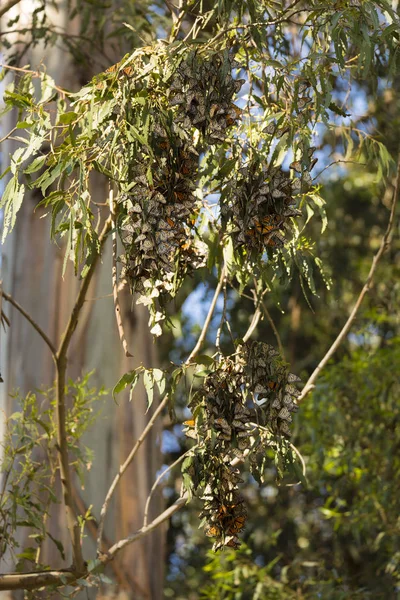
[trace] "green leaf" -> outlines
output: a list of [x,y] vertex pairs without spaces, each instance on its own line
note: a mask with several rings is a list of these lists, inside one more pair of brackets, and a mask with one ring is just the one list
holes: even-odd
[[36,158],[35,158],[29,166],[25,169],[24,168],[24,173],[29,174],[33,173],[37,171],[45,164],[47,157],[48,156],[40,156]]
[[72,123],[78,117],[77,113],[73,112],[74,111],[70,111],[65,113],[64,113],[59,116],[58,124],[64,124],[66,125]]
[[17,214],[22,204],[25,190],[25,186],[19,183],[15,177],[10,180],[6,187],[4,194],[0,202],[0,208],[4,206],[4,217],[2,243],[3,243],[7,236],[12,230],[15,224]]
[[153,374],[154,380],[157,384],[159,391],[160,395],[163,395],[165,390],[166,385],[165,372],[160,369],[153,369]]
[[213,364],[214,364],[214,359],[208,355],[202,354],[195,356],[192,362],[203,365],[209,366]]
[[336,114],[342,116],[342,117],[346,117],[351,116],[351,115],[347,113],[334,102],[330,102],[328,108]]
[[119,380],[114,387],[112,391],[112,395],[114,400],[116,395],[125,390],[128,385],[130,385],[132,391],[137,382],[139,377],[138,373],[134,370],[124,374]]
[[195,373],[194,372],[194,377],[205,377],[211,373],[211,370],[207,369],[206,369],[199,371]]
[[148,409],[150,408],[153,402],[154,394],[154,383],[153,372],[150,370],[146,370],[144,371],[143,380],[144,386],[146,390],[148,398]]
[[21,553],[16,554],[17,559],[25,559],[29,560],[34,561],[36,556],[36,549],[31,547],[27,548]]

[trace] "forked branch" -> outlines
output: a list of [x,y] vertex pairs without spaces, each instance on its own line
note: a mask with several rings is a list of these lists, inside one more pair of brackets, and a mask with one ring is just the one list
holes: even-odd
[[97,552],[101,551],[103,531],[106,516],[109,504],[119,482],[121,478],[133,460],[138,450],[152,428],[157,418],[167,404],[168,402],[168,395],[166,395],[155,411],[142,433],[136,442],[126,460],[121,466],[108,491],[101,510],[99,522],[97,544]]
[[365,296],[370,290],[372,283],[378,264],[389,244],[389,239],[394,223],[396,207],[399,195],[400,181],[400,154],[399,154],[393,195],[388,224],[385,232],[382,238],[379,248],[372,261],[368,276],[355,304],[345,324],[337,337],[310,377],[302,391],[298,401],[303,400],[308,393],[316,386],[314,384],[321,371],[334,354],[347,335],[355,319],[359,309]]

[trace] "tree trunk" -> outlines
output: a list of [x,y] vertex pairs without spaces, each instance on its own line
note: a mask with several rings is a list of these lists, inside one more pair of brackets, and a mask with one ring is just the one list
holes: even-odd
[[[69,265],[64,280],[61,275],[64,251],[49,241],[49,218],[42,218],[44,209],[34,210],[38,198],[26,197],[17,219],[16,227],[3,248],[2,261],[3,289],[15,298],[37,322],[55,343],[64,329],[80,284]],[[146,308],[136,306],[127,292],[120,295],[127,340],[134,358],[126,358],[122,350],[115,323],[111,279],[111,240],[106,243],[103,259],[92,281],[68,354],[68,376],[74,379],[94,368],[93,385],[110,389],[123,373],[140,364],[155,367],[157,362],[156,348],[148,329]],[[82,442],[94,451],[93,465],[87,476],[84,490],[80,489],[78,480],[74,481],[77,504],[93,505],[93,514],[98,517],[103,499],[114,476],[142,431],[152,412],[146,415],[147,401],[144,389],[138,384],[131,403],[122,393],[116,406],[109,393],[105,398],[100,416]],[[39,387],[52,385],[55,374],[51,355],[48,348],[29,323],[14,308],[2,305],[11,321],[11,329],[2,339],[1,365],[4,382],[1,389],[0,406],[8,416],[15,410],[14,401],[8,394],[18,388],[22,394]],[[157,471],[161,465],[161,424],[156,424],[138,452],[134,463],[125,474],[110,508],[105,528],[105,534],[111,543],[142,527],[144,505]],[[128,598],[162,598],[165,531],[160,529],[124,550],[109,570],[110,575],[118,573],[119,590],[125,589]],[[45,64],[60,86],[77,89],[77,83],[71,78],[72,71],[68,56],[58,48],[52,47]],[[68,548],[69,544],[62,503],[54,508],[48,523],[49,531]],[[70,556],[64,565],[51,542],[43,547],[41,561],[54,567],[69,566]],[[84,544],[84,558],[95,558],[94,540],[87,534]],[[94,195],[101,202],[107,199],[106,185],[100,180],[94,183],[96,189]],[[150,520],[162,511],[162,496],[155,495],[149,516]],[[39,63],[44,53],[43,49],[31,57],[32,65]],[[13,148],[10,141],[3,153],[6,161]],[[16,116],[12,114],[4,123],[4,133]],[[13,564],[2,564],[0,571],[13,570]],[[22,12],[27,7],[22,4],[13,8]],[[66,15],[61,14],[57,18],[66,21]]]

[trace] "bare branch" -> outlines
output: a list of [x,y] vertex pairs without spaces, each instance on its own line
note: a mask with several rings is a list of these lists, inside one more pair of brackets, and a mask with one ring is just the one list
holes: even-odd
[[[114,573],[118,584],[128,589],[133,586],[137,587],[139,592],[146,596],[144,589],[140,586],[139,582],[118,563],[118,561],[112,561],[110,565]],[[75,486],[73,486],[72,491],[74,502],[80,514],[87,514],[88,510],[89,510]],[[98,530],[98,524],[95,518],[91,514],[91,518],[87,520],[85,524],[90,534],[91,538],[95,541],[97,540]],[[102,553],[106,553],[108,549],[112,545],[105,535],[103,537]]]
[[204,323],[203,328],[197,342],[191,353],[186,361],[186,364],[189,364],[197,354],[205,340],[208,329],[214,312],[218,297],[221,291],[225,278],[225,265],[222,269],[220,278],[216,289],[206,318]]
[[279,351],[283,359],[284,361],[285,359],[285,355],[284,350],[280,336],[278,331],[265,303],[262,300],[261,304],[265,315],[270,324],[278,345]]
[[123,326],[121,311],[118,295],[117,266],[117,238],[116,225],[115,204],[113,196],[113,190],[110,188],[109,197],[109,202],[112,224],[112,282],[114,303],[115,313],[119,336],[126,357],[132,357],[132,354],[129,352],[126,338]]
[[42,587],[55,585],[60,586],[74,583],[80,575],[72,570],[58,570],[53,571],[44,571],[25,573],[15,573],[0,575],[0,590],[14,590],[21,589],[28,590],[37,589]]
[[218,352],[221,353],[220,344],[220,339],[222,331],[223,326],[226,321],[227,296],[227,282],[226,271],[225,274],[223,282],[223,309],[222,311],[220,323],[217,332],[215,345],[217,349]]
[[172,515],[183,507],[186,503],[188,499],[188,495],[185,493],[182,497],[178,498],[175,502],[155,519],[147,526],[143,527],[133,534],[122,540],[121,540],[112,546],[107,554],[102,558],[103,562],[107,562],[113,558],[124,548],[134,542],[148,534],[155,529],[165,521],[169,519]]
[[[85,565],[82,554],[79,524],[74,509],[72,495],[72,490],[66,429],[66,416],[65,395],[67,360],[67,353],[72,336],[77,324],[82,307],[99,258],[99,253],[93,259],[79,292],[65,331],[61,339],[59,349],[56,355],[56,400],[57,446],[60,472],[67,523],[72,545],[73,561],[74,570],[80,573],[85,572]],[[107,219],[99,238],[100,249],[103,245],[111,226],[111,220]]]
[[315,387],[314,383],[318,377],[321,371],[336,351],[347,335],[353,323],[364,298],[370,289],[377,266],[389,244],[389,239],[391,231],[393,227],[397,201],[399,196],[400,178],[400,154],[399,154],[392,202],[388,224],[382,239],[378,250],[373,259],[367,279],[351,312],[345,324],[337,337],[306,383],[298,400],[299,401],[303,400],[308,393]]
[[0,8],[0,18],[12,8],[22,0],[8,0],[2,8]]
[[153,485],[148,496],[145,507],[144,514],[143,527],[147,527],[148,515],[149,508],[152,497],[155,490],[164,476],[183,460],[186,456],[196,448],[196,445],[187,451],[183,454],[175,461],[170,465],[158,476]]
[[117,486],[121,478],[133,460],[139,448],[152,428],[157,418],[167,404],[168,402],[168,395],[166,395],[155,411],[142,433],[136,442],[124,463],[120,467],[119,471],[115,477],[108,491],[101,510],[99,522],[97,544],[97,551],[100,553],[105,519],[109,504]]
[[44,332],[41,328],[31,316],[23,309],[19,303],[14,300],[12,296],[3,291],[2,292],[2,297],[18,310],[25,318],[34,328],[46,343],[50,350],[54,359],[56,359],[57,352],[55,347],[49,338]]
[[258,323],[261,316],[261,311],[259,307],[257,307],[253,315],[253,317],[249,327],[247,331],[243,337],[243,342],[247,342],[256,328]]
[[4,142],[7,139],[14,134],[16,130],[17,132],[17,127],[14,127],[11,131],[2,138],[0,139],[0,143]]
[[[0,67],[10,70],[18,72],[21,72],[30,74],[34,77],[40,78],[41,77],[41,73],[39,71],[35,71],[28,69],[0,63]],[[64,96],[64,97],[68,95],[68,91],[56,85],[53,85],[54,89],[56,89],[60,94]],[[3,9],[0,9],[0,17],[1,15],[1,10]],[[9,138],[12,139],[14,138]]]
[[[113,545],[110,549],[107,554],[101,556],[100,559],[105,563],[113,559],[117,553],[127,546],[148,534],[155,529],[165,521],[169,519],[172,515],[183,507],[188,502],[188,493],[186,492],[180,497],[174,503],[157,517],[148,525],[143,527],[131,535]],[[231,461],[232,466],[241,463],[240,459],[236,458]],[[245,450],[244,454],[245,456],[249,453]]]

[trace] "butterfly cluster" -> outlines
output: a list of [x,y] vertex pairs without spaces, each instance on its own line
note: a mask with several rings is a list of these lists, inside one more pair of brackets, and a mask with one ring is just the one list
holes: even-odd
[[218,549],[225,545],[237,547],[239,543],[238,535],[246,524],[246,510],[239,492],[240,477],[238,469],[233,466],[235,459],[244,460],[244,456],[248,454],[251,461],[253,451],[259,453],[266,439],[257,435],[257,424],[267,428],[274,435],[290,436],[291,413],[297,409],[296,399],[300,394],[294,384],[300,381],[298,377],[290,373],[274,348],[262,342],[252,342],[238,347],[234,355],[223,358],[206,378],[201,388],[194,395],[189,405],[195,417],[186,430],[186,436],[197,440],[198,444],[202,475],[197,481],[203,480],[204,491],[201,497],[204,503],[202,516],[206,535],[217,538],[213,549]]
[[245,368],[248,374],[249,385],[254,405],[261,408],[259,415],[260,420],[274,433],[287,436],[291,435],[289,423],[293,421],[291,413],[296,412],[298,408],[296,401],[300,394],[295,384],[301,381],[299,377],[292,373],[288,372],[287,368],[280,358],[279,352],[269,345],[262,342],[253,342],[244,346],[244,354],[246,362]]
[[221,461],[221,457],[209,456],[206,461],[207,469],[209,473],[208,482],[205,487],[202,495],[203,507],[200,517],[205,525],[205,534],[216,539],[213,549],[217,550],[225,546],[236,548],[241,544],[238,535],[245,526],[247,513],[243,498],[238,491],[238,484],[243,481],[240,477],[239,469],[231,465],[228,454]]
[[239,170],[238,177],[228,183],[222,197],[221,214],[225,228],[229,227],[235,249],[245,247],[247,251],[261,254],[268,248],[274,248],[282,246],[286,239],[282,233],[288,226],[290,218],[301,215],[300,211],[295,208],[296,201],[295,197],[301,190],[301,179],[291,179],[280,167],[260,167],[254,162]]
[[232,69],[240,67],[228,50],[219,54],[215,54],[209,58],[202,58],[195,52],[191,52],[181,63],[174,75],[170,84],[169,91],[170,105],[178,107],[176,119],[184,129],[194,127],[202,133],[205,141],[211,144],[224,142],[226,138],[226,130],[237,122],[241,115],[241,111],[232,101],[233,96],[239,92],[245,80],[232,78]]
[[173,295],[176,283],[182,279],[184,275],[204,265],[204,248],[194,240],[193,227],[199,208],[199,201],[194,194],[198,165],[198,153],[190,143],[175,133],[172,125],[168,136],[165,128],[156,121],[153,126],[152,146],[154,159],[149,163],[148,158],[139,154],[136,161],[130,170],[131,190],[119,198],[129,209],[120,222],[120,231],[126,254],[121,258],[124,264],[124,275],[130,283],[132,292],[139,294],[138,303],[151,304],[156,296],[161,302],[165,294]]

